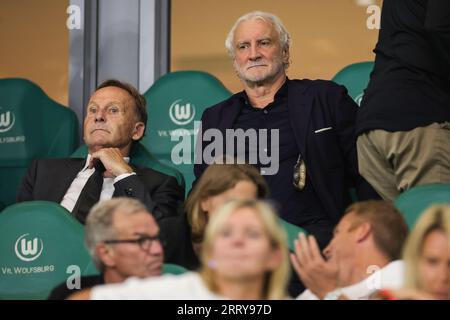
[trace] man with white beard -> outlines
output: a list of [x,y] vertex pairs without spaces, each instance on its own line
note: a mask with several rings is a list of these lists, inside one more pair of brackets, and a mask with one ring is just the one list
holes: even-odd
[[[358,105],[348,96],[346,88],[326,80],[292,80],[287,78],[286,71],[290,63],[290,36],[280,19],[269,13],[255,11],[240,17],[233,26],[225,42],[228,52],[232,58],[234,68],[243,85],[243,90],[224,101],[205,110],[202,116],[202,132],[210,129],[221,130],[224,146],[218,150],[226,150],[227,154],[255,165],[260,169],[270,188],[271,196],[279,210],[280,217],[304,229],[315,237],[322,249],[331,240],[332,230],[351,201],[349,191],[351,187],[356,188],[359,200],[380,198],[358,172],[354,123]],[[196,148],[198,161],[194,169],[197,180],[210,163],[203,156],[217,141],[198,139]],[[237,134],[229,136],[230,129],[243,134],[252,130],[260,132],[277,132],[277,134],[254,135],[255,139],[239,138]],[[268,172],[264,166],[264,159],[277,154],[277,172]],[[270,141],[275,136],[277,141]]]

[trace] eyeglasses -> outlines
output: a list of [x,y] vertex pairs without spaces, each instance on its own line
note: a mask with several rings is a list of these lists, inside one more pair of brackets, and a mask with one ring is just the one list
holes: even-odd
[[147,236],[149,235],[141,236],[136,239],[123,239],[109,240],[103,241],[104,243],[109,244],[118,244],[125,243],[138,244],[141,248],[142,250],[146,251],[150,249],[152,244],[155,241],[159,241],[162,245],[161,237],[160,239],[160,234],[159,234],[155,236]]

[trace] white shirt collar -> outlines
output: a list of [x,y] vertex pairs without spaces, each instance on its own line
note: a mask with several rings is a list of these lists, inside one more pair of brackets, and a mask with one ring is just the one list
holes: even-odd
[[368,299],[371,294],[380,289],[399,289],[404,284],[404,263],[400,260],[396,260],[389,263],[381,269],[378,269],[374,266],[373,270],[366,270],[372,274],[362,281],[353,285],[343,288],[342,291],[351,299]]
[[[81,171],[82,172],[86,170],[88,170],[88,166],[90,162],[92,156],[89,154],[88,153],[85,164]],[[129,163],[130,159],[130,157],[123,157],[124,161],[128,163]]]
[[[389,263],[382,268],[378,269],[374,266],[373,270],[368,269],[367,272],[372,272],[370,276],[358,283],[345,287],[337,289],[334,291],[339,290],[351,300],[360,300],[367,299],[376,291],[382,289],[400,289],[404,283],[404,262],[401,260],[396,260]],[[296,298],[300,300],[318,300],[317,296],[312,293],[309,289],[307,289]]]

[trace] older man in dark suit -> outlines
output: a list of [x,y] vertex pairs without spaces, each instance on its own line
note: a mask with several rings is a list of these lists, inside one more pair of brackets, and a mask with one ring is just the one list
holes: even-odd
[[30,167],[23,181],[17,197],[18,202],[34,200],[45,200],[58,202],[72,213],[81,223],[85,222],[86,216],[92,206],[100,200],[123,196],[136,198],[142,201],[157,220],[165,216],[175,215],[178,207],[184,197],[184,191],[178,184],[175,178],[148,168],[136,168],[129,164],[129,156],[132,145],[143,137],[147,120],[147,116],[144,97],[131,85],[115,80],[109,80],[102,83],[92,95],[88,104],[86,117],[84,121],[84,140],[88,148],[89,153],[86,159],[53,159],[35,160]]
[[[259,140],[239,139],[245,142],[232,150],[233,156],[241,157],[260,168],[269,186],[272,198],[278,204],[280,216],[286,220],[305,229],[317,238],[320,246],[324,247],[331,238],[333,228],[350,202],[349,189],[354,186],[360,199],[379,198],[372,188],[359,176],[356,156],[354,124],[357,106],[347,93],[346,89],[330,81],[318,80],[289,80],[286,75],[289,59],[290,36],[278,17],[264,12],[251,12],[238,19],[228,35],[226,46],[233,60],[235,70],[245,89],[224,101],[205,110],[202,116],[202,129],[200,133],[197,148],[197,163],[194,170],[198,179],[209,163],[206,159],[211,148],[209,139],[204,136],[211,128],[222,133],[225,150],[230,153],[230,143],[237,135],[255,129],[260,132],[276,132],[276,134],[258,135]],[[267,172],[263,160],[274,156],[276,172]],[[234,136],[229,133],[234,129]]]

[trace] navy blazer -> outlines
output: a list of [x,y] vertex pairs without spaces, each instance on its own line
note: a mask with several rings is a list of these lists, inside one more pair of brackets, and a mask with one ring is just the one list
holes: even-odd
[[[358,106],[347,93],[346,88],[331,81],[330,80],[288,80],[288,109],[291,125],[297,145],[305,162],[307,171],[314,188],[323,205],[333,222],[337,223],[346,207],[351,203],[349,189],[355,187],[359,200],[372,199],[380,199],[373,189],[359,174],[358,169],[356,148],[355,119]],[[241,92],[220,103],[205,110],[201,119],[203,132],[210,128],[216,128],[220,130],[225,138],[225,130],[232,128],[241,110],[241,103],[239,97],[243,94]],[[194,165],[194,170],[197,180],[206,168],[208,164],[203,163]],[[202,141],[202,150],[210,143]],[[201,151],[198,144],[197,152]]]

